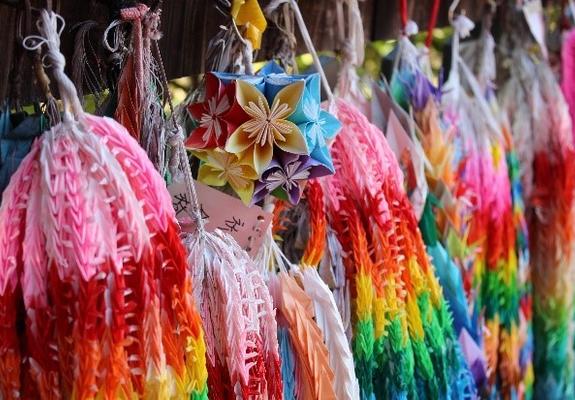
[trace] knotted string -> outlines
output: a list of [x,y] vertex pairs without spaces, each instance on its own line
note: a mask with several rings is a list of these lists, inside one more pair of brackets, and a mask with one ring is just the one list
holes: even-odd
[[364,32],[361,13],[359,7],[358,0],[340,0],[338,4],[340,9],[342,8],[343,4],[347,4],[347,30],[344,27],[340,28],[340,36],[343,32],[344,36],[340,37],[340,42],[343,44],[342,51],[343,60],[356,67],[361,65],[363,63],[365,55]]
[[272,13],[281,5],[285,3],[289,3],[294,11],[294,15],[304,42],[313,59],[314,65],[321,78],[322,84],[326,93],[330,107],[335,103],[334,96],[324,71],[310,35],[296,0],[273,0],[266,8],[266,13]]
[[460,15],[454,18],[453,13],[455,9],[453,5],[457,6],[458,0],[456,0],[450,8],[450,21],[454,30],[452,46],[452,57],[448,82],[446,84],[446,89],[452,90],[456,99],[458,98],[461,88],[461,82],[459,68],[461,63],[460,46],[460,39],[465,38],[469,36],[474,26],[473,22],[468,18],[463,15]]
[[[201,209],[190,165],[184,143],[185,137],[182,127],[178,123],[176,119],[172,98],[168,86],[168,82],[163,61],[157,40],[155,38],[155,50],[157,59],[161,82],[164,87],[166,100],[170,111],[170,116],[172,127],[171,133],[168,133],[167,142],[172,151],[172,156],[169,162],[169,166],[170,170],[175,170],[179,167],[180,171],[183,172],[186,190],[186,194],[191,201],[192,207],[192,216],[195,220],[196,226],[201,235],[205,232],[205,225],[201,213]],[[156,16],[150,24],[152,28],[150,32],[150,36],[153,40],[159,33],[159,13],[149,13]],[[154,25],[158,34],[154,33]]]
[[344,98],[348,98],[355,103],[360,104],[364,103],[366,100],[360,89],[359,78],[356,71],[357,67],[363,63],[365,46],[364,41],[364,35],[362,18],[359,8],[358,0],[337,0],[337,14],[339,38],[341,57],[341,66],[336,89],[338,95]]
[[312,56],[316,69],[320,75],[323,86],[329,101],[330,105],[334,103],[334,96],[324,71],[310,35],[296,0],[289,0],[290,3],[294,12],[294,15],[299,27],[302,36],[304,40],[305,45]]
[[412,36],[418,34],[418,27],[415,21],[409,19],[408,13],[408,9],[407,0],[399,0],[400,17],[401,27],[401,31],[402,35],[407,36]]
[[280,10],[269,9],[269,5],[264,11],[267,19],[273,23],[280,34],[275,36],[273,44],[274,58],[279,60],[280,64],[286,71],[290,71],[292,73],[297,73],[297,65],[295,61],[295,52],[297,41],[294,32],[294,20],[289,4],[285,3]]
[[60,95],[64,105],[64,121],[69,122],[81,116],[83,112],[79,98],[74,84],[64,72],[66,61],[65,57],[60,51],[60,36],[64,29],[65,23],[62,17],[51,11],[42,10],[40,17],[36,24],[38,30],[41,35],[31,35],[25,38],[23,42],[23,47],[31,51],[35,51],[46,45],[47,51],[42,60],[43,67],[52,67],[55,80],[58,85]]
[[144,93],[145,88],[144,87],[145,83],[144,76],[144,59],[143,55],[144,51],[142,20],[150,8],[143,4],[139,4],[134,7],[126,8],[121,10],[120,14],[122,21],[131,22],[133,31],[133,39],[131,44],[133,49],[133,61],[135,78],[136,84],[140,86],[140,93]]
[[184,175],[184,181],[186,189],[186,195],[192,200],[192,216],[195,220],[196,226],[201,235],[205,232],[205,225],[201,213],[200,205],[190,165],[184,143],[185,137],[182,128],[177,125],[168,138],[168,144],[172,149],[174,157],[171,164],[175,166],[177,162]]

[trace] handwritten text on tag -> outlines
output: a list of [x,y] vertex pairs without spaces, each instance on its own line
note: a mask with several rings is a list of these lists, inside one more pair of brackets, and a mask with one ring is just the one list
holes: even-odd
[[[272,219],[272,214],[265,212],[258,206],[247,207],[238,199],[195,181],[195,185],[200,205],[201,215],[205,222],[205,226],[208,231],[219,229],[231,235],[238,243],[244,249],[253,257],[261,246],[264,234],[267,230]],[[172,197],[172,201],[178,220],[184,219],[192,210],[192,201],[188,197],[184,182],[175,181],[167,187]]]

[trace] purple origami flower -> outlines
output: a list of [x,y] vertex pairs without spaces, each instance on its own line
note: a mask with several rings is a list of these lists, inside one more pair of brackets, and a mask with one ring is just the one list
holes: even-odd
[[300,155],[279,151],[276,157],[272,161],[264,171],[260,180],[256,182],[252,202],[254,204],[259,202],[264,199],[266,195],[271,194],[282,199],[286,199],[292,204],[298,204],[306,184],[309,179],[333,174],[326,166],[306,155]]

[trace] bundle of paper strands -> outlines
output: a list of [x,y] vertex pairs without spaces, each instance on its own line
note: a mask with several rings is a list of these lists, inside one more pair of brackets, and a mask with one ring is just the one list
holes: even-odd
[[68,398],[180,398],[207,399],[204,339],[199,316],[194,307],[192,284],[171,201],[163,181],[137,143],[122,126],[110,119],[90,116],[83,112],[71,81],[64,74],[64,58],[59,52],[59,34],[63,28],[63,20],[51,12],[42,11],[36,47],[47,45],[46,56],[52,66],[65,107],[64,121],[43,134],[13,177],[5,193],[0,211],[0,314],[0,397],[7,399],[30,398],[45,399]]
[[572,325],[574,308],[573,297],[573,283],[575,268],[573,249],[575,185],[574,168],[575,158],[572,134],[572,126],[567,105],[549,65],[543,61],[534,62],[526,50],[518,48],[513,55],[512,75],[500,92],[502,106],[510,120],[520,168],[519,173],[524,189],[523,196],[526,207],[526,219],[528,223],[533,287],[534,370],[535,375],[534,398],[558,399],[572,397],[575,392],[573,376],[574,372],[573,333]]
[[337,172],[333,178],[323,180],[329,219],[344,247],[346,271],[352,285],[352,301],[355,312],[352,345],[362,399],[374,395],[378,398],[412,397],[417,392],[428,398],[465,398],[474,394],[474,385],[462,358],[442,292],[426,253],[417,222],[403,188],[403,178],[399,166],[382,133],[351,105],[343,101],[337,101],[337,115],[344,126],[332,149]]

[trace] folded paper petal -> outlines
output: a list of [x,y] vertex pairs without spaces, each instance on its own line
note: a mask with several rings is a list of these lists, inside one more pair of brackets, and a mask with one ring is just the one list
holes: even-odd
[[286,86],[278,92],[273,101],[273,103],[279,102],[285,104],[289,107],[289,111],[286,110],[286,115],[281,118],[286,118],[290,116],[295,110],[297,105],[301,98],[305,88],[305,83],[300,80],[295,82]]
[[265,146],[260,146],[256,145],[254,148],[253,157],[253,163],[255,171],[263,171],[270,163],[272,159],[273,153],[273,146],[267,142]]
[[211,186],[221,187],[228,183],[230,186],[245,204],[249,204],[254,190],[254,181],[258,176],[251,166],[246,165],[244,161],[233,154],[227,153],[221,150],[208,151],[200,152],[199,156],[203,162],[199,169],[198,176],[198,180]]
[[285,74],[285,72],[283,68],[276,62],[272,60],[272,61],[267,62],[257,73],[258,76],[266,76],[272,74]]
[[306,77],[305,82],[305,90],[301,101],[298,105],[292,116],[291,115],[290,120],[299,125],[300,124],[311,121],[318,121],[320,117],[321,91],[321,82],[318,74],[311,74]]
[[265,89],[264,94],[271,104],[281,90],[291,84],[297,82],[303,82],[305,85],[305,79],[298,78],[297,80],[294,76],[283,73],[281,74],[275,74],[269,75],[265,77]]
[[255,86],[258,90],[263,91],[265,87],[265,81],[264,77],[256,75],[245,75],[223,72],[211,72],[214,76],[218,78],[224,85],[228,85],[238,81],[241,81],[249,83]]
[[226,144],[226,151],[236,154],[242,153],[242,157],[249,161],[257,173],[261,173],[269,164],[273,155],[273,144],[287,151],[298,154],[307,154],[308,152],[304,137],[298,127],[291,122],[286,120],[293,112],[302,93],[304,86],[303,82],[296,82],[285,87],[279,92],[273,102],[271,107],[262,92],[249,83],[237,80],[236,89],[236,100],[250,119],[242,124],[231,136]]
[[330,152],[327,146],[325,144],[321,146],[317,146],[311,154],[311,158],[317,161],[325,167],[330,173],[328,174],[334,174],[335,170]]
[[[296,123],[306,138],[307,145],[310,152],[318,155],[317,160],[329,166],[332,165],[331,158],[329,151],[326,146],[326,141],[334,138],[341,127],[341,123],[336,118],[326,111],[321,109],[320,100],[320,94],[319,78],[311,77],[306,83],[306,88],[304,92],[302,101],[300,101],[296,110],[290,117],[290,121]],[[325,147],[327,148],[318,150],[317,147]]]
[[232,93],[213,73],[208,73],[205,78],[206,84],[206,100],[201,103],[195,103],[189,106],[188,110],[190,114],[199,124],[197,128],[192,131],[186,142],[186,146],[193,149],[214,148],[219,146],[223,146],[231,131],[232,124],[226,118],[232,106]]
[[264,199],[267,195],[271,194],[282,199],[289,200],[291,204],[297,204],[302,194],[308,180],[319,177],[328,175],[333,173],[329,169],[309,156],[292,154],[280,151],[264,172],[260,180],[256,182],[252,202],[254,204]]
[[[238,103],[250,117],[254,118],[254,110],[262,109],[269,113],[269,105],[267,100],[261,91],[255,86],[253,84],[243,80],[238,80],[236,83],[236,99]],[[254,102],[255,107],[250,104]]]
[[221,170],[218,169],[208,164],[202,164],[199,169],[198,174],[198,180],[203,183],[212,186],[220,187],[226,185],[226,180],[222,177]]
[[296,125],[289,121],[282,121],[285,125],[287,131],[283,134],[283,138],[276,138],[276,145],[281,149],[287,152],[298,154],[309,154],[309,150],[305,138],[300,130]]
[[237,25],[246,27],[246,31],[245,35],[246,39],[250,41],[254,49],[259,49],[261,46],[261,40],[263,33],[267,27],[267,22],[262,10],[257,0],[234,0],[232,4],[231,15]]
[[341,128],[341,122],[334,116],[327,111],[321,110],[320,112],[319,123],[322,129],[323,133],[325,139],[330,140],[334,139],[337,134]]
[[226,144],[225,149],[227,151],[234,154],[239,154],[245,151],[253,145],[253,141],[249,137],[249,133],[247,133],[242,129],[243,125],[242,125],[230,136]]

